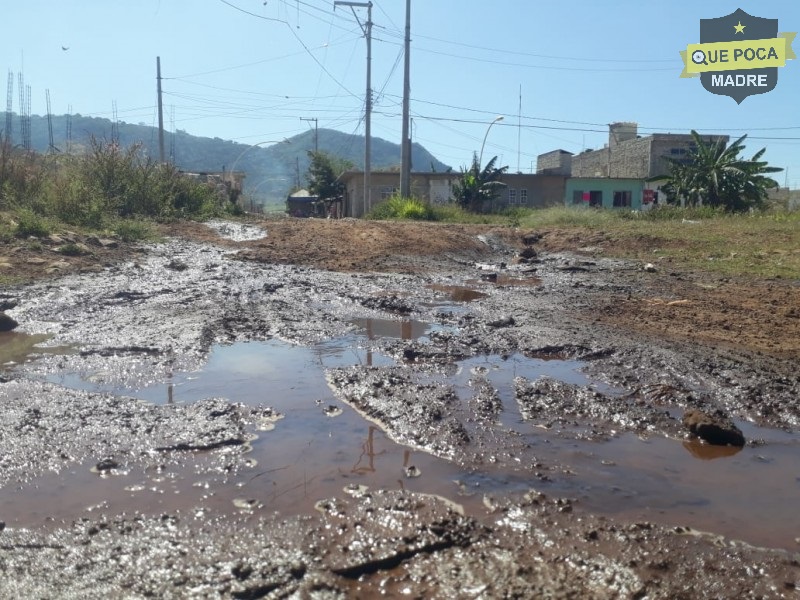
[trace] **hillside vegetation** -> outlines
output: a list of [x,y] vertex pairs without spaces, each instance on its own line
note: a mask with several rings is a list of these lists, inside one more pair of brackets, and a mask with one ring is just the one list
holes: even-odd
[[[179,129],[165,134],[165,157],[180,170],[196,172],[213,172],[233,169],[246,172],[245,193],[252,196],[257,203],[282,204],[292,189],[305,186],[305,177],[309,163],[308,151],[315,149],[315,132],[310,130],[287,139],[255,139],[242,143],[222,139],[196,136]],[[144,124],[114,123],[110,119],[80,116],[52,115],[54,145],[61,154],[86,150],[92,138],[109,142],[117,136],[120,146],[125,148],[137,145],[147,157],[159,158],[158,127]],[[364,137],[322,128],[317,131],[317,144],[320,150],[351,163],[358,169],[364,169]],[[372,137],[371,166],[374,170],[398,169],[400,162],[400,146],[382,139]],[[33,115],[31,119],[31,149],[44,154],[50,150],[47,118]],[[412,144],[412,163],[415,171],[445,171],[450,168],[438,160],[419,144]],[[17,127],[12,133],[12,143],[19,146],[21,142]],[[71,139],[67,139],[68,122],[72,131]],[[5,123],[5,113],[1,112],[0,123]],[[17,123],[18,116],[13,114],[13,123]]]

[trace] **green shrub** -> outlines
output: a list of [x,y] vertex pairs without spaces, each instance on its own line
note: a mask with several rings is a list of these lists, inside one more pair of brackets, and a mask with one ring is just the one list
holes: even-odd
[[52,230],[49,222],[43,217],[38,215],[28,208],[22,208],[16,214],[16,222],[17,220],[16,235],[19,237],[26,237],[30,236],[39,237],[44,237],[49,236]]
[[399,196],[392,196],[387,200],[376,206],[366,217],[370,219],[381,220],[393,219],[410,220],[420,220],[427,221],[436,220],[436,214],[430,205],[422,201],[415,198],[403,198]]
[[87,254],[86,250],[77,244],[73,243],[68,243],[58,248],[58,253],[68,256],[79,256]]
[[125,242],[131,242],[152,239],[155,235],[154,230],[151,224],[145,221],[134,219],[124,219],[116,222],[113,228],[113,230],[120,239]]

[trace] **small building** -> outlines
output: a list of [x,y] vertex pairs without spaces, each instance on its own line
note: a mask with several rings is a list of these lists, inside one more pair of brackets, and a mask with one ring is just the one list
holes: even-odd
[[[633,210],[641,210],[643,206],[645,183],[642,179],[630,178],[578,177],[566,179],[564,202],[565,206],[579,206],[599,208],[625,208]],[[652,196],[648,192],[648,199]]]
[[323,216],[324,210],[322,214],[318,214],[322,203],[319,200],[318,196],[312,195],[307,189],[302,189],[290,194],[287,198],[286,205],[287,207],[286,212],[290,215],[296,217],[302,217]]
[[[343,215],[350,217],[362,217],[382,202],[399,193],[400,187],[400,171],[370,171],[370,194],[365,199],[364,188],[364,171],[346,171],[340,178],[345,187],[345,191],[343,203]],[[412,172],[410,176],[410,195],[426,202],[444,204],[450,200],[452,186],[460,177],[459,173],[447,172],[440,173],[434,172]]]

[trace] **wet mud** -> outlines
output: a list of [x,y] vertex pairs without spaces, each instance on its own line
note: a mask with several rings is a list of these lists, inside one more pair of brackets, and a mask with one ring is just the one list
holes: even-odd
[[[800,377],[792,357],[659,335],[618,324],[608,300],[652,295],[650,274],[625,261],[532,250],[538,239],[484,233],[463,249],[427,257],[395,255],[376,271],[333,271],[263,259],[258,252],[282,238],[249,225],[212,223],[206,239],[175,238],[146,247],[100,270],[40,280],[3,291],[18,328],[0,335],[0,572],[0,596],[19,597],[102,595],[108,597],[584,597],[588,598],[795,597],[800,580],[800,530],[797,525]],[[366,240],[390,235],[379,228]]]

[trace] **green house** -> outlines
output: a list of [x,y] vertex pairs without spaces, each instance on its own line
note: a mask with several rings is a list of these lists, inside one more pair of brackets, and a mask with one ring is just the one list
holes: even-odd
[[625,208],[633,210],[641,210],[645,183],[642,179],[586,177],[576,177],[566,179],[565,200],[565,206],[581,206],[603,208]]

